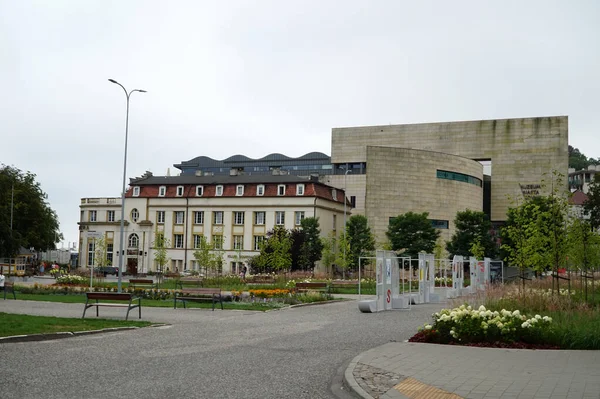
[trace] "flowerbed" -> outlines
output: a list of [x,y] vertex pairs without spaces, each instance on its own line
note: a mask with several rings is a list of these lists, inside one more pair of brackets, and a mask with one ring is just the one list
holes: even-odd
[[531,344],[537,345],[544,344],[544,335],[551,330],[552,318],[547,316],[535,315],[531,317],[521,314],[519,310],[509,311],[510,310],[493,311],[486,309],[483,305],[476,309],[466,305],[452,309],[445,309],[432,315],[434,324],[427,324],[409,341],[449,344],[459,344],[463,345],[470,344],[487,343],[504,344],[514,348],[514,343]]

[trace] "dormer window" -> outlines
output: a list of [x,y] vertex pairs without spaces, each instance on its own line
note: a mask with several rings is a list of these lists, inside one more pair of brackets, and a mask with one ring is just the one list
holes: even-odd
[[159,192],[158,196],[160,197],[164,197],[166,194],[166,186],[160,186],[159,188]]
[[296,195],[300,196],[304,195],[304,192],[305,188],[304,184],[297,184],[296,187]]
[[179,197],[183,196],[184,192],[184,187],[182,186],[177,186],[177,196],[179,196]]
[[203,186],[199,185],[200,186],[196,186],[196,196],[201,197],[199,196],[203,196]]
[[277,194],[279,196],[283,196],[285,195],[285,191],[286,187],[285,185],[278,185],[278,189]]
[[223,194],[223,186],[221,185],[217,185],[216,187],[216,191],[215,195],[218,196],[222,196]]
[[236,196],[243,196],[244,192],[244,185],[237,185],[236,188]]
[[332,189],[332,197],[334,201],[337,201],[337,193],[336,189]]
[[257,186],[256,196],[264,196],[265,186],[261,184]]
[[139,186],[135,186],[134,188],[133,186],[133,195],[134,197],[138,197],[140,193],[140,188]]

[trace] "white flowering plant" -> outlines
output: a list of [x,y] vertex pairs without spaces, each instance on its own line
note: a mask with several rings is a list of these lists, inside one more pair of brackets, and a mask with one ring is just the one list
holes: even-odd
[[434,323],[425,325],[419,330],[427,342],[450,343],[456,342],[465,343],[488,342],[515,342],[540,343],[545,329],[551,328],[552,318],[547,316],[535,315],[531,317],[523,314],[518,310],[511,311],[504,309],[497,311],[486,309],[483,305],[476,309],[468,305],[463,305],[453,309],[444,309],[432,315]]

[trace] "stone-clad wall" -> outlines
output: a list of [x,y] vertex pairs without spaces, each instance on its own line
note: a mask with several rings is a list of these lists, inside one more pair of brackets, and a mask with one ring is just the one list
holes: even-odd
[[455,229],[453,222],[457,212],[467,210],[482,211],[483,195],[483,187],[468,183],[437,178],[437,169],[467,174],[483,181],[483,167],[479,162],[466,158],[453,155],[429,151],[387,147],[368,146],[366,150],[368,167],[366,186],[366,214],[373,233],[377,236],[377,242],[384,242],[390,218],[410,211],[418,213],[429,212],[429,219],[448,220],[450,229],[440,229],[443,240],[449,240]]
[[[491,220],[496,221],[505,220],[509,202],[507,197],[520,195],[520,184],[540,184],[544,173],[556,170],[566,175],[568,170],[568,116],[548,117],[418,124],[336,128],[332,129],[332,162],[336,164],[350,162],[367,162],[367,174],[381,173],[370,164],[367,154],[367,146],[384,146],[428,150],[457,155],[477,160],[492,160]],[[370,200],[367,196],[367,207],[381,204],[369,204]]]

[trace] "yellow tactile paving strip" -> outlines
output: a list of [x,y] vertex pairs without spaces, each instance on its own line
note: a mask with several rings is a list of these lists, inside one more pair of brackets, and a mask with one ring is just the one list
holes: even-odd
[[400,383],[394,386],[394,389],[411,399],[463,399],[462,397],[457,395],[423,383],[413,378],[407,378]]

